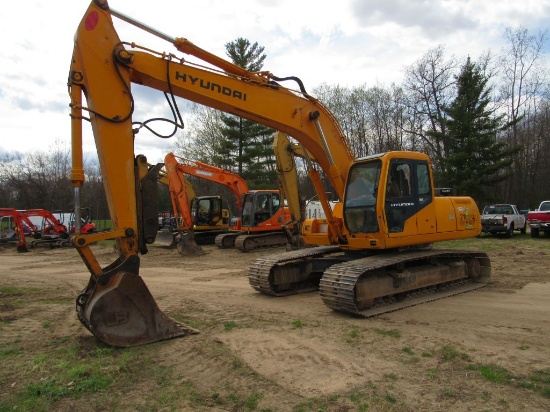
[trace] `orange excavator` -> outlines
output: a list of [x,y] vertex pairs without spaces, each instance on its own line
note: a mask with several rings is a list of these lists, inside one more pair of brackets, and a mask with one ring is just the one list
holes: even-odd
[[168,153],[165,157],[164,167],[167,179],[159,179],[163,183],[168,184],[174,216],[173,220],[174,224],[169,230],[168,235],[169,239],[168,243],[176,243],[179,254],[186,255],[204,254],[205,252],[198,244],[212,243],[216,235],[229,229],[229,211],[222,208],[222,200],[220,196],[205,196],[189,198],[189,184],[185,178],[184,173],[195,174],[196,169],[191,173],[183,164],[179,163],[174,153]]
[[[249,190],[245,180],[238,175],[227,170],[198,161],[190,160],[176,157],[173,153],[168,153],[165,158],[165,168],[173,170],[172,181],[184,180],[184,174],[207,180],[228,188],[234,195],[236,207],[240,212],[240,217],[235,219],[230,227],[227,224],[227,216],[223,217],[224,221],[223,228],[220,224],[221,219],[217,212],[218,208],[207,207],[199,208],[191,207],[192,218],[195,225],[195,240],[201,244],[198,238],[215,235],[215,244],[220,248],[236,248],[244,252],[267,247],[281,246],[287,244],[287,239],[282,229],[283,224],[290,220],[290,213],[281,196],[279,190]],[[202,228],[197,226],[197,222],[202,223]],[[181,189],[181,183],[177,187]],[[181,196],[185,195],[182,190]],[[176,196],[172,196],[173,201]]]
[[[263,293],[279,296],[318,289],[324,303],[333,310],[364,316],[380,313],[477,288],[487,283],[491,273],[490,260],[484,252],[428,248],[434,242],[475,237],[481,232],[479,210],[471,197],[435,196],[430,158],[424,153],[396,151],[355,158],[335,117],[321,102],[308,94],[301,80],[295,77],[278,77],[269,72],[250,72],[202,49],[183,38],[173,38],[109,7],[107,0],[94,0],[89,6],[76,32],[68,82],[71,102],[72,134],[72,180],[75,187],[75,206],[84,180],[82,137],[82,121],[87,115],[92,126],[113,227],[108,231],[89,234],[76,233],[71,239],[91,274],[88,284],[77,298],[77,315],[84,326],[103,342],[117,346],[131,346],[191,334],[194,330],[171,319],[160,310],[140,275],[140,254],[147,253],[147,244],[154,242],[158,227],[155,173],[139,174],[134,151],[135,130],[132,117],[134,109],[132,83],[163,91],[170,102],[176,96],[248,119],[280,131],[295,139],[317,166],[308,170],[326,218],[302,222],[302,233],[305,243],[318,246],[257,258],[249,268],[249,281],[253,288]],[[200,60],[196,65],[190,59],[120,40],[113,23],[114,16],[166,41],[177,50]],[[90,247],[91,242],[114,238],[117,245],[118,259],[105,267],[101,266]],[[332,211],[316,167],[321,169],[340,201]],[[293,88],[282,86],[291,80]]]
[[289,209],[284,204],[284,199],[279,190],[250,190],[243,196],[241,212],[240,218],[235,221],[231,231],[217,236],[215,242],[218,247],[224,249],[231,248],[235,248],[241,251],[246,252],[262,248],[282,246],[287,245],[287,239],[282,229],[283,225],[291,219]]

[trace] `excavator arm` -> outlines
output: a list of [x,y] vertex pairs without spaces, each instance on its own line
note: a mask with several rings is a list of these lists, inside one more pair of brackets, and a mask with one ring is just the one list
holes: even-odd
[[165,158],[166,163],[170,162],[179,171],[184,174],[186,174],[216,183],[228,188],[233,194],[235,198],[235,202],[238,210],[241,210],[243,197],[249,190],[245,180],[243,178],[236,174],[224,169],[198,161],[179,158],[172,153],[168,153]]
[[190,207],[190,200],[186,188],[188,184],[183,173],[179,169],[179,164],[174,155],[170,153],[165,156],[164,166],[168,179],[168,184],[174,216],[177,222],[177,230],[178,234],[176,240],[178,252],[183,255],[198,255],[205,254],[204,250],[196,243],[194,236],[194,229],[193,220]]

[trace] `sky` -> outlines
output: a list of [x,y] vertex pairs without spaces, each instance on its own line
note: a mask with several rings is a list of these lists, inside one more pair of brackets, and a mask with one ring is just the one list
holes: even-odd
[[[488,49],[497,54],[505,45],[504,28],[526,28],[531,35],[550,28],[550,0],[316,0],[202,0],[194,2],[183,0],[109,0],[110,7],[172,37],[183,37],[215,55],[226,58],[224,45],[240,36],[265,47],[266,58],[264,68],[279,77],[298,76],[309,91],[323,83],[348,87],[398,84],[402,82],[405,67],[411,65],[432,48],[443,45],[448,56],[477,58]],[[0,12],[0,33],[2,40],[0,50],[0,153],[48,151],[55,147],[70,148],[70,123],[67,81],[75,31],[90,2],[83,0],[62,0],[52,1],[22,0],[3,2]],[[159,51],[178,53],[170,44],[131,26],[116,18],[112,19],[121,40],[135,42]],[[165,153],[173,149],[175,139],[160,139],[143,130],[136,137],[135,152],[147,155],[150,162],[161,162]],[[134,121],[157,116],[171,117],[162,93],[147,89],[135,94],[140,100]],[[84,123],[84,151],[90,153],[96,152],[90,126]],[[183,100],[178,100],[186,123],[191,118]]]

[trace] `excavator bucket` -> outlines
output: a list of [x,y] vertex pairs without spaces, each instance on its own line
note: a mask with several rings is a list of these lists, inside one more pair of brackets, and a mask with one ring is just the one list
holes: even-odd
[[179,253],[184,256],[195,256],[207,254],[196,242],[192,233],[186,233],[178,235],[177,244],[177,248]]
[[122,264],[98,277],[92,277],[87,287],[77,298],[77,314],[79,319],[94,336],[108,345],[120,347],[129,347],[199,333],[199,331],[177,322],[166,315],[159,309],[153,297],[136,269],[140,266],[138,256],[133,256]]
[[165,230],[157,232],[154,244],[158,246],[172,248],[176,247],[176,242],[175,237],[172,231],[163,231]]
[[18,243],[17,246],[17,251],[18,253],[22,253],[29,252],[28,247],[27,249],[26,243]]

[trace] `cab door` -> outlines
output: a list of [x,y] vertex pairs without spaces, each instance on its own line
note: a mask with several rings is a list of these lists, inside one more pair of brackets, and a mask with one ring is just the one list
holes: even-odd
[[427,162],[423,161],[416,161],[414,165],[416,177],[416,187],[417,211],[416,215],[417,229],[418,234],[427,234],[436,232],[436,222],[435,203],[433,200],[434,193],[432,193],[430,170]]
[[389,168],[386,186],[385,209],[388,237],[395,237],[417,235],[417,223],[414,217],[417,211],[417,201],[414,184],[415,180],[415,172],[413,161],[405,159],[392,159]]

